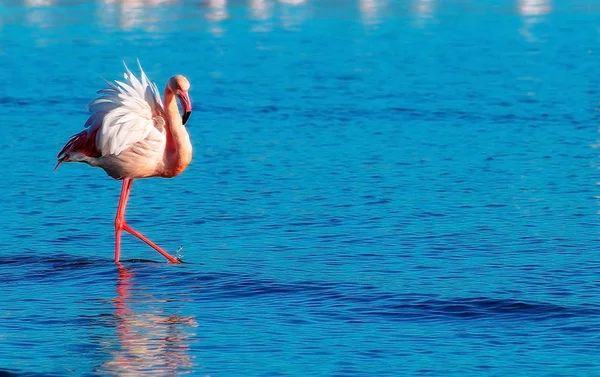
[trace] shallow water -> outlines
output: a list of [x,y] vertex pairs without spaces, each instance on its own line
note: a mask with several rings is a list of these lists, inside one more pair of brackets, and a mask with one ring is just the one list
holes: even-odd
[[[595,2],[580,0],[557,2],[534,0],[516,2],[347,0],[156,2],[7,1],[0,5],[0,158],[3,162],[0,216],[0,376],[130,375],[265,376],[600,376],[598,353],[600,317],[597,127],[600,74],[597,24],[600,8]],[[194,112],[188,125],[195,151],[193,164],[178,178],[134,181],[127,217],[129,223],[187,263],[168,266],[154,250],[125,234],[120,269],[112,263],[114,243],[113,222],[121,184],[89,166],[66,164],[53,173],[56,152],[85,122],[84,108],[105,79],[120,78],[122,59],[134,67],[136,57],[160,88],[171,74],[182,73],[191,78]]]

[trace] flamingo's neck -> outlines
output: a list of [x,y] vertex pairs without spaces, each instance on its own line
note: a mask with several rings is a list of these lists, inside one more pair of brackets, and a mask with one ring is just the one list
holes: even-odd
[[188,132],[182,123],[182,119],[177,106],[176,98],[171,89],[167,86],[164,93],[164,104],[166,125],[167,137],[167,141],[165,153],[166,161],[166,176],[175,176],[181,173],[188,165],[191,161],[192,155],[192,148]]

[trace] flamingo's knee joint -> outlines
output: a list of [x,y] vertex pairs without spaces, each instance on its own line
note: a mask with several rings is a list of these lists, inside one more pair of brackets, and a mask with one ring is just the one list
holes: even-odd
[[123,229],[123,224],[124,226],[125,221],[123,217],[116,217],[115,220],[115,230],[119,230]]

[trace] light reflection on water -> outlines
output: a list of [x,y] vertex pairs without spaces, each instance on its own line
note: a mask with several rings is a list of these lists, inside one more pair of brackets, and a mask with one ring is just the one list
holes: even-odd
[[182,316],[174,314],[166,314],[161,309],[151,312],[152,305],[144,306],[143,312],[137,312],[134,306],[144,303],[155,303],[160,301],[133,283],[134,272],[121,265],[118,269],[118,277],[116,288],[117,296],[114,301],[118,345],[117,350],[111,351],[113,357],[108,361],[104,362],[101,368],[101,372],[122,376],[139,376],[150,373],[154,375],[180,375],[195,366],[194,360],[189,352],[191,339],[195,334],[190,330],[198,326],[194,316]]
[[110,0],[101,1],[102,7],[98,8],[98,16],[104,25],[113,27],[116,26],[125,31],[140,28],[147,32],[160,32],[158,25],[161,21],[163,15],[161,12],[163,5],[174,4],[173,0],[122,0],[118,1]]
[[522,15],[531,16],[544,15],[550,13],[551,9],[551,0],[519,0],[519,10]]
[[[5,125],[0,129],[9,183],[0,187],[6,210],[0,211],[3,293],[0,297],[0,371],[52,373],[56,364],[71,364],[86,376],[93,365],[107,375],[179,375],[190,369],[212,375],[358,375],[381,376],[418,375],[480,376],[483,368],[497,375],[561,375],[575,363],[596,363],[594,329],[599,319],[584,313],[545,323],[544,301],[570,314],[582,305],[595,305],[597,268],[596,193],[588,143],[595,135],[596,59],[589,53],[597,43],[593,17],[580,13],[578,27],[564,27],[576,20],[551,1],[447,2],[436,0],[312,0],[96,1],[18,1],[0,13],[7,70],[0,72],[5,83],[19,76],[19,88],[9,87],[0,97]],[[137,56],[160,86],[175,69],[192,76],[197,111],[190,125],[196,156],[188,171],[178,179],[140,181],[130,217],[160,245],[186,247],[187,270],[156,275],[137,263],[117,270],[112,266],[113,218],[120,187],[97,170],[74,165],[53,174],[54,156],[72,130],[79,130],[84,120],[83,109],[105,75],[121,74],[121,58],[134,65]],[[510,322],[485,308],[509,296]],[[146,246],[130,239],[127,255],[153,257]],[[14,352],[28,341],[28,361],[15,360]],[[17,266],[4,263],[27,253],[36,257]],[[547,354],[558,343],[562,354]],[[539,320],[526,315],[540,308]],[[80,261],[67,269],[72,254]],[[30,264],[40,265],[36,280]],[[46,264],[56,254],[69,256]],[[524,346],[532,357],[523,361]],[[31,49],[36,42],[47,51]]]
[[519,0],[518,7],[519,12],[522,16],[522,26],[520,30],[521,35],[529,42],[538,42],[539,38],[535,33],[534,29],[537,24],[544,21],[544,17],[551,13],[552,9],[551,0]]
[[[270,22],[275,21],[286,30],[297,30],[311,14],[308,5],[320,3],[318,0],[247,0],[243,3],[224,0],[206,0],[197,4],[197,17],[210,21],[209,30],[214,36],[222,36],[226,29],[223,22],[231,18],[231,8],[247,7],[250,13],[249,18],[263,22],[252,27],[253,31],[264,32],[272,29]],[[174,8],[180,8],[184,3],[177,0],[97,0],[100,7],[96,9],[96,17],[105,27],[117,27],[125,31],[139,28],[148,32],[160,32],[165,17],[170,18],[184,16],[183,12],[178,16]],[[524,24],[521,32],[530,41],[536,40],[530,29],[553,10],[551,0],[514,0],[513,4],[517,12],[522,15]],[[42,9],[53,5],[64,6],[82,4],[56,0],[24,0],[23,4],[28,10],[27,19],[31,24],[43,28],[55,27],[65,19],[53,19],[52,14]],[[360,20],[365,25],[373,25],[381,23],[389,6],[389,0],[353,0],[348,2],[343,2],[340,10],[356,9],[360,14]],[[437,0],[413,0],[406,9],[414,17],[416,27],[423,27],[435,19]],[[185,17],[195,16],[186,12]],[[332,3],[332,7],[338,6]]]
[[208,0],[207,5],[209,10],[205,17],[211,21],[210,32],[215,36],[220,36],[224,33],[224,29],[220,24],[220,22],[227,19],[229,15],[227,9],[227,0]]
[[433,21],[434,12],[435,8],[435,0],[416,0],[413,7],[415,16],[415,22],[416,26],[421,28],[427,25],[428,23]]

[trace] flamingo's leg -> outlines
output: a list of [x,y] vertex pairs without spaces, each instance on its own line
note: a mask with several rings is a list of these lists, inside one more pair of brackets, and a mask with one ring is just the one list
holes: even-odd
[[131,188],[132,180],[130,179],[124,179],[123,182],[119,203],[115,220],[115,233],[116,237],[115,254],[115,263],[119,263],[120,255],[121,234],[125,220],[124,219],[124,215],[127,202],[129,197],[129,193]]
[[169,254],[150,240],[137,231],[132,228],[125,222],[123,224],[123,229],[142,240],[161,254],[172,263],[178,264],[181,263],[179,260]]
[[126,222],[124,216],[127,203],[130,193],[133,179],[124,179],[119,205],[115,222],[116,240],[115,259],[115,263],[119,263],[120,251],[120,242],[122,229],[139,238],[161,254],[172,263],[178,264],[182,262],[169,254],[140,233],[129,226]]

